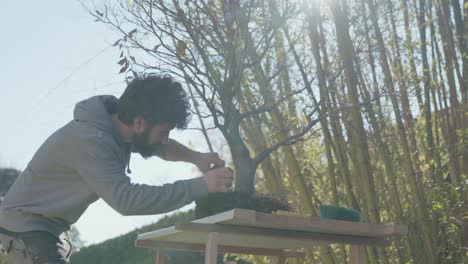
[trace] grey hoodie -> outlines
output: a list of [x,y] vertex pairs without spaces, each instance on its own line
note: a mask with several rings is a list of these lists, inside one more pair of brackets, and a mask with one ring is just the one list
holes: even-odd
[[38,230],[47,231],[57,236],[70,229],[70,225],[76,222],[90,204],[101,198],[122,215],[145,215],[163,213],[177,209],[207,194],[207,187],[201,177],[158,186],[132,183],[125,172],[130,156],[130,146],[121,141],[111,119],[111,115],[115,112],[117,98],[110,96],[96,96],[78,103],[75,108],[73,120],[50,136],[41,146],[6,195],[0,207],[0,227],[15,232]]

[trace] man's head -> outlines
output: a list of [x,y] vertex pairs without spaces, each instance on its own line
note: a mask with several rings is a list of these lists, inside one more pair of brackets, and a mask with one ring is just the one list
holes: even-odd
[[117,108],[117,116],[119,120],[127,126],[133,129],[133,138],[132,143],[137,151],[144,157],[149,157],[157,146],[168,142],[170,132],[173,128],[184,129],[190,120],[190,106],[187,96],[180,83],[176,82],[170,76],[161,76],[150,75],[142,77],[137,77],[130,82],[118,101]]

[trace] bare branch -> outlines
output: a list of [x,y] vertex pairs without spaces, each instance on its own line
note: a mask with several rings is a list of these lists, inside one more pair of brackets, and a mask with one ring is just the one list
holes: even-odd
[[290,145],[295,143],[302,139],[300,138],[305,135],[314,125],[318,123],[320,119],[319,118],[312,120],[312,116],[318,111],[320,107],[316,106],[313,111],[313,112],[307,115],[306,115],[308,122],[308,123],[305,127],[301,128],[299,132],[293,135],[287,137],[283,140],[266,149],[255,157],[253,161],[254,167],[252,168],[257,168],[260,163],[271,153],[275,151],[280,147],[286,145]]
[[282,102],[291,97],[295,95],[303,92],[306,88],[304,88],[295,92],[285,96],[281,98],[277,101],[272,104],[270,103],[266,103],[260,107],[257,108],[253,110],[242,113],[241,114],[239,117],[239,121],[248,117],[259,114],[265,112],[269,112],[273,110],[275,108]]

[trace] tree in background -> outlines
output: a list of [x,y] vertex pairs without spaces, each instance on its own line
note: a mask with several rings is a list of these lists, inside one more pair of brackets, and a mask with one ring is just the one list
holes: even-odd
[[[7,192],[17,177],[21,172],[15,169],[9,168],[0,168],[0,204],[2,203]],[[0,256],[0,264],[7,264],[7,258],[2,256]]]
[[[318,106],[311,110],[305,107],[303,116],[302,127],[287,132],[287,137],[257,153],[252,153],[245,144],[240,131],[240,126],[246,119],[257,120],[274,109],[280,104],[301,92],[301,87],[295,87],[279,98],[275,95],[261,96],[262,90],[270,94],[269,81],[279,74],[279,69],[269,73],[262,64],[269,52],[280,25],[292,15],[287,9],[277,17],[271,16],[267,3],[255,1],[228,1],[217,4],[210,0],[202,1],[119,1],[118,5],[110,4],[105,5],[103,13],[97,10],[94,14],[97,20],[110,25],[123,34],[123,38],[115,43],[123,51],[119,62],[122,66],[121,72],[150,71],[157,71],[161,73],[169,73],[182,79],[186,82],[196,106],[196,114],[203,119],[210,118],[215,127],[221,132],[230,148],[236,173],[235,189],[249,195],[254,192],[254,175],[259,164],[271,153],[284,145],[292,144],[308,133],[317,120],[313,118]],[[254,103],[249,105],[249,109],[242,109],[243,99],[243,90],[248,88],[260,95]],[[207,113],[201,111],[198,106],[200,101],[204,103],[203,108]],[[137,60],[134,53],[141,54],[145,59]],[[253,80],[244,77],[251,74],[255,75]]]
[[0,168],[0,203],[3,202],[5,196],[8,191],[13,184],[15,180],[21,172],[21,171],[11,168]]
[[[298,214],[315,215],[323,202],[352,207],[361,211],[366,221],[405,223],[409,225],[409,234],[386,249],[370,247],[366,251],[368,263],[465,263],[466,256],[467,196],[468,149],[466,137],[468,126],[466,29],[468,10],[467,1],[343,0],[290,1],[286,0],[137,0],[108,2],[91,10],[97,21],[106,23],[121,34],[122,38],[113,44],[121,50],[119,61],[121,72],[129,77],[136,72],[170,73],[186,83],[195,107],[194,113],[200,122],[200,130],[210,146],[209,132],[216,127],[224,137],[231,151],[236,174],[236,189],[249,193],[255,190],[286,194],[295,202]],[[343,263],[348,254],[345,247],[325,247],[307,253],[310,262]]]
[[70,232],[71,239],[73,247],[73,252],[77,252],[78,251],[84,246],[85,243],[86,242],[81,239],[79,230],[74,226],[72,226]]

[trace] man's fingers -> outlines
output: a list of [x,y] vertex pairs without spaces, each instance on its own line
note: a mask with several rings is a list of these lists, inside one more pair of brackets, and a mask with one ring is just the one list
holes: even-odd
[[213,162],[214,166],[217,167],[224,167],[225,165],[225,161],[221,159],[217,158],[218,159],[214,159]]
[[232,179],[218,179],[218,181],[216,183],[217,189],[220,190],[229,190],[232,186]]
[[221,185],[232,184],[233,180],[232,178],[218,178],[216,181],[216,185]]
[[227,192],[228,190],[229,189],[225,186],[219,186],[217,192]]
[[208,186],[209,192],[226,192],[232,189],[233,181],[233,170],[230,168],[221,167],[223,168],[215,168],[211,169],[205,174],[206,180]]
[[214,170],[218,170],[216,172],[218,176],[218,177],[222,177],[231,178],[233,177],[233,170],[230,168],[217,168]]
[[231,190],[232,186],[232,182],[228,183],[227,183],[219,185],[218,188],[219,190],[225,192]]
[[220,182],[224,184],[231,183],[233,182],[233,178],[229,178],[227,177],[225,178],[220,178],[219,181]]
[[233,177],[233,173],[229,171],[225,170],[227,171],[223,171],[218,175],[224,178],[231,178]]
[[232,182],[230,182],[225,185],[227,188],[231,188],[232,186]]
[[231,168],[227,167],[228,168],[224,168],[224,172],[226,176],[233,177],[233,170]]
[[216,167],[224,167],[225,165],[225,161],[219,158],[219,157],[218,153],[212,153],[212,162],[215,166]]
[[232,174],[225,174],[220,177],[220,178],[228,180],[231,180],[232,181],[234,177],[233,176]]

